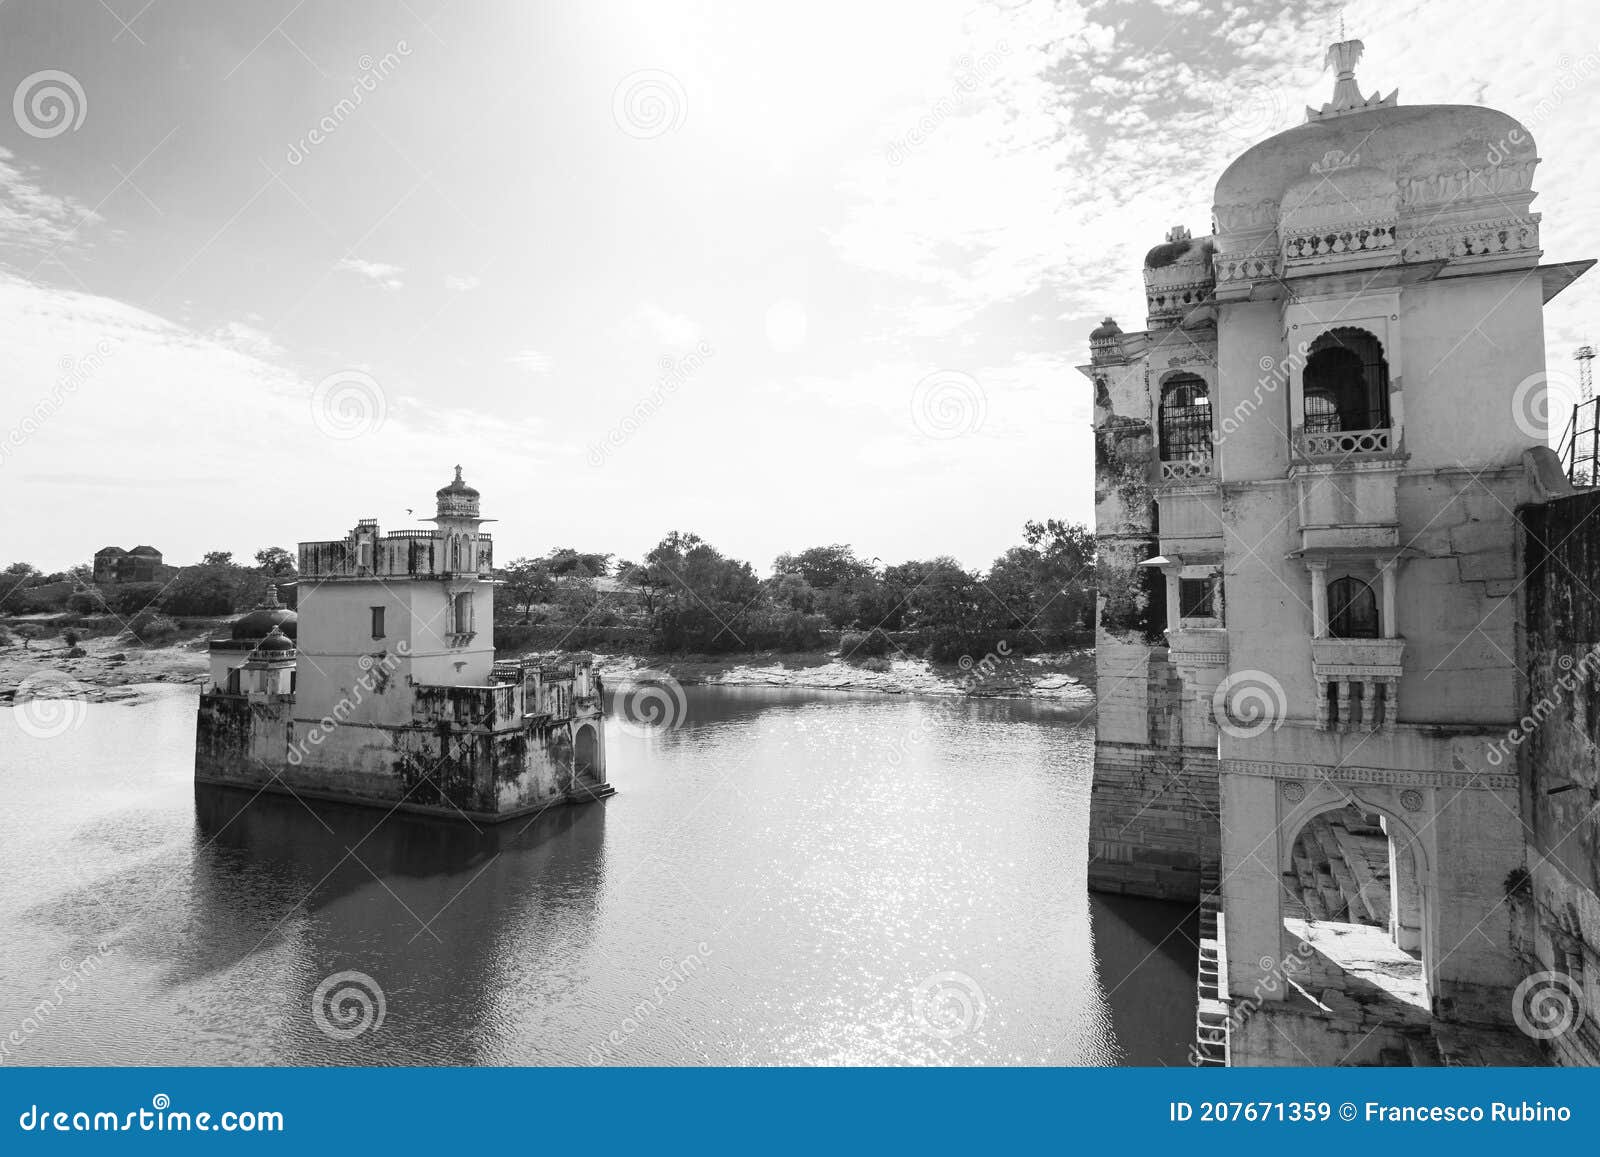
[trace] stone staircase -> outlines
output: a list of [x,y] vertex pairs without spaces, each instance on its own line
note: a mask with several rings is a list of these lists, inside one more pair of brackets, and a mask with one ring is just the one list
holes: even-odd
[[1210,865],[1202,868],[1199,913],[1199,951],[1197,977],[1197,1013],[1194,1061],[1199,1067],[1221,1067],[1229,1064],[1229,1034],[1231,1010],[1227,1002],[1226,967],[1224,948],[1224,919],[1220,904],[1218,867]]

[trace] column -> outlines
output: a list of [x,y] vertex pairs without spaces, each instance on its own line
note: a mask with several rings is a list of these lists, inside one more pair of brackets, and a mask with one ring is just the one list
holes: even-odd
[[1399,678],[1390,678],[1386,680],[1384,712],[1382,730],[1387,733],[1394,732],[1398,719],[1398,698]]
[[1328,690],[1328,681],[1324,678],[1318,677],[1316,681],[1317,693],[1317,729],[1325,731],[1330,728],[1330,717],[1331,711]]
[[1181,564],[1162,568],[1166,578],[1167,631],[1176,631],[1180,629],[1180,590]]
[[1390,560],[1381,567],[1381,633],[1383,638],[1390,639],[1398,637],[1396,614],[1396,561]]
[[1312,637],[1318,639],[1326,637],[1328,626],[1328,612],[1326,562],[1319,560],[1308,560],[1306,564],[1310,572],[1312,581],[1312,602],[1313,622]]
[[1338,692],[1338,730],[1347,731],[1351,729],[1351,692],[1352,680],[1342,679],[1337,682]]

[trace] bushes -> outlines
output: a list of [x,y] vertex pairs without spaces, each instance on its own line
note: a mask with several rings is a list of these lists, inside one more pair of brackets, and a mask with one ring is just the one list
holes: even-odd
[[875,628],[866,632],[846,632],[840,638],[840,653],[842,658],[851,659],[881,658],[889,654],[894,648],[894,644],[884,632]]
[[129,631],[138,642],[146,646],[160,646],[174,641],[179,633],[179,625],[175,620],[152,610],[148,609],[137,613],[129,623]]
[[155,606],[164,589],[160,583],[131,583],[119,585],[104,594],[110,611],[123,616],[132,616]]

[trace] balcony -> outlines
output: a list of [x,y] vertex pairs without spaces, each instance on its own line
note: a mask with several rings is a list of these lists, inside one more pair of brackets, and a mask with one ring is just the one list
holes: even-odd
[[1175,460],[1164,460],[1160,462],[1159,482],[1163,484],[1210,480],[1213,476],[1213,458],[1209,455],[1203,456],[1191,456]]
[[1295,448],[1299,457],[1312,461],[1340,460],[1369,455],[1389,455],[1395,453],[1398,441],[1393,430],[1387,427],[1361,430],[1311,431],[1303,430],[1298,432]]
[[1403,671],[1404,638],[1364,639],[1321,638],[1312,640],[1313,671],[1319,693],[1317,725],[1320,730],[1363,731],[1393,731],[1398,721],[1399,681]]

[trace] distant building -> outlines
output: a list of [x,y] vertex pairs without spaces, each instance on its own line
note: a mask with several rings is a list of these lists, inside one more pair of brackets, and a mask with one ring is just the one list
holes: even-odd
[[599,680],[588,662],[495,661],[491,535],[482,532],[478,491],[463,482],[459,466],[454,480],[438,491],[434,528],[383,533],[374,520],[361,520],[343,539],[300,543],[297,612],[279,606],[275,595],[234,624],[230,638],[211,645],[211,683],[199,701],[195,779],[480,820],[498,820],[561,802],[580,802],[608,795]]
[[102,585],[122,583],[159,582],[170,578],[177,569],[163,564],[162,552],[151,546],[140,545],[128,550],[108,545],[95,554],[93,564],[93,576],[95,583]]

